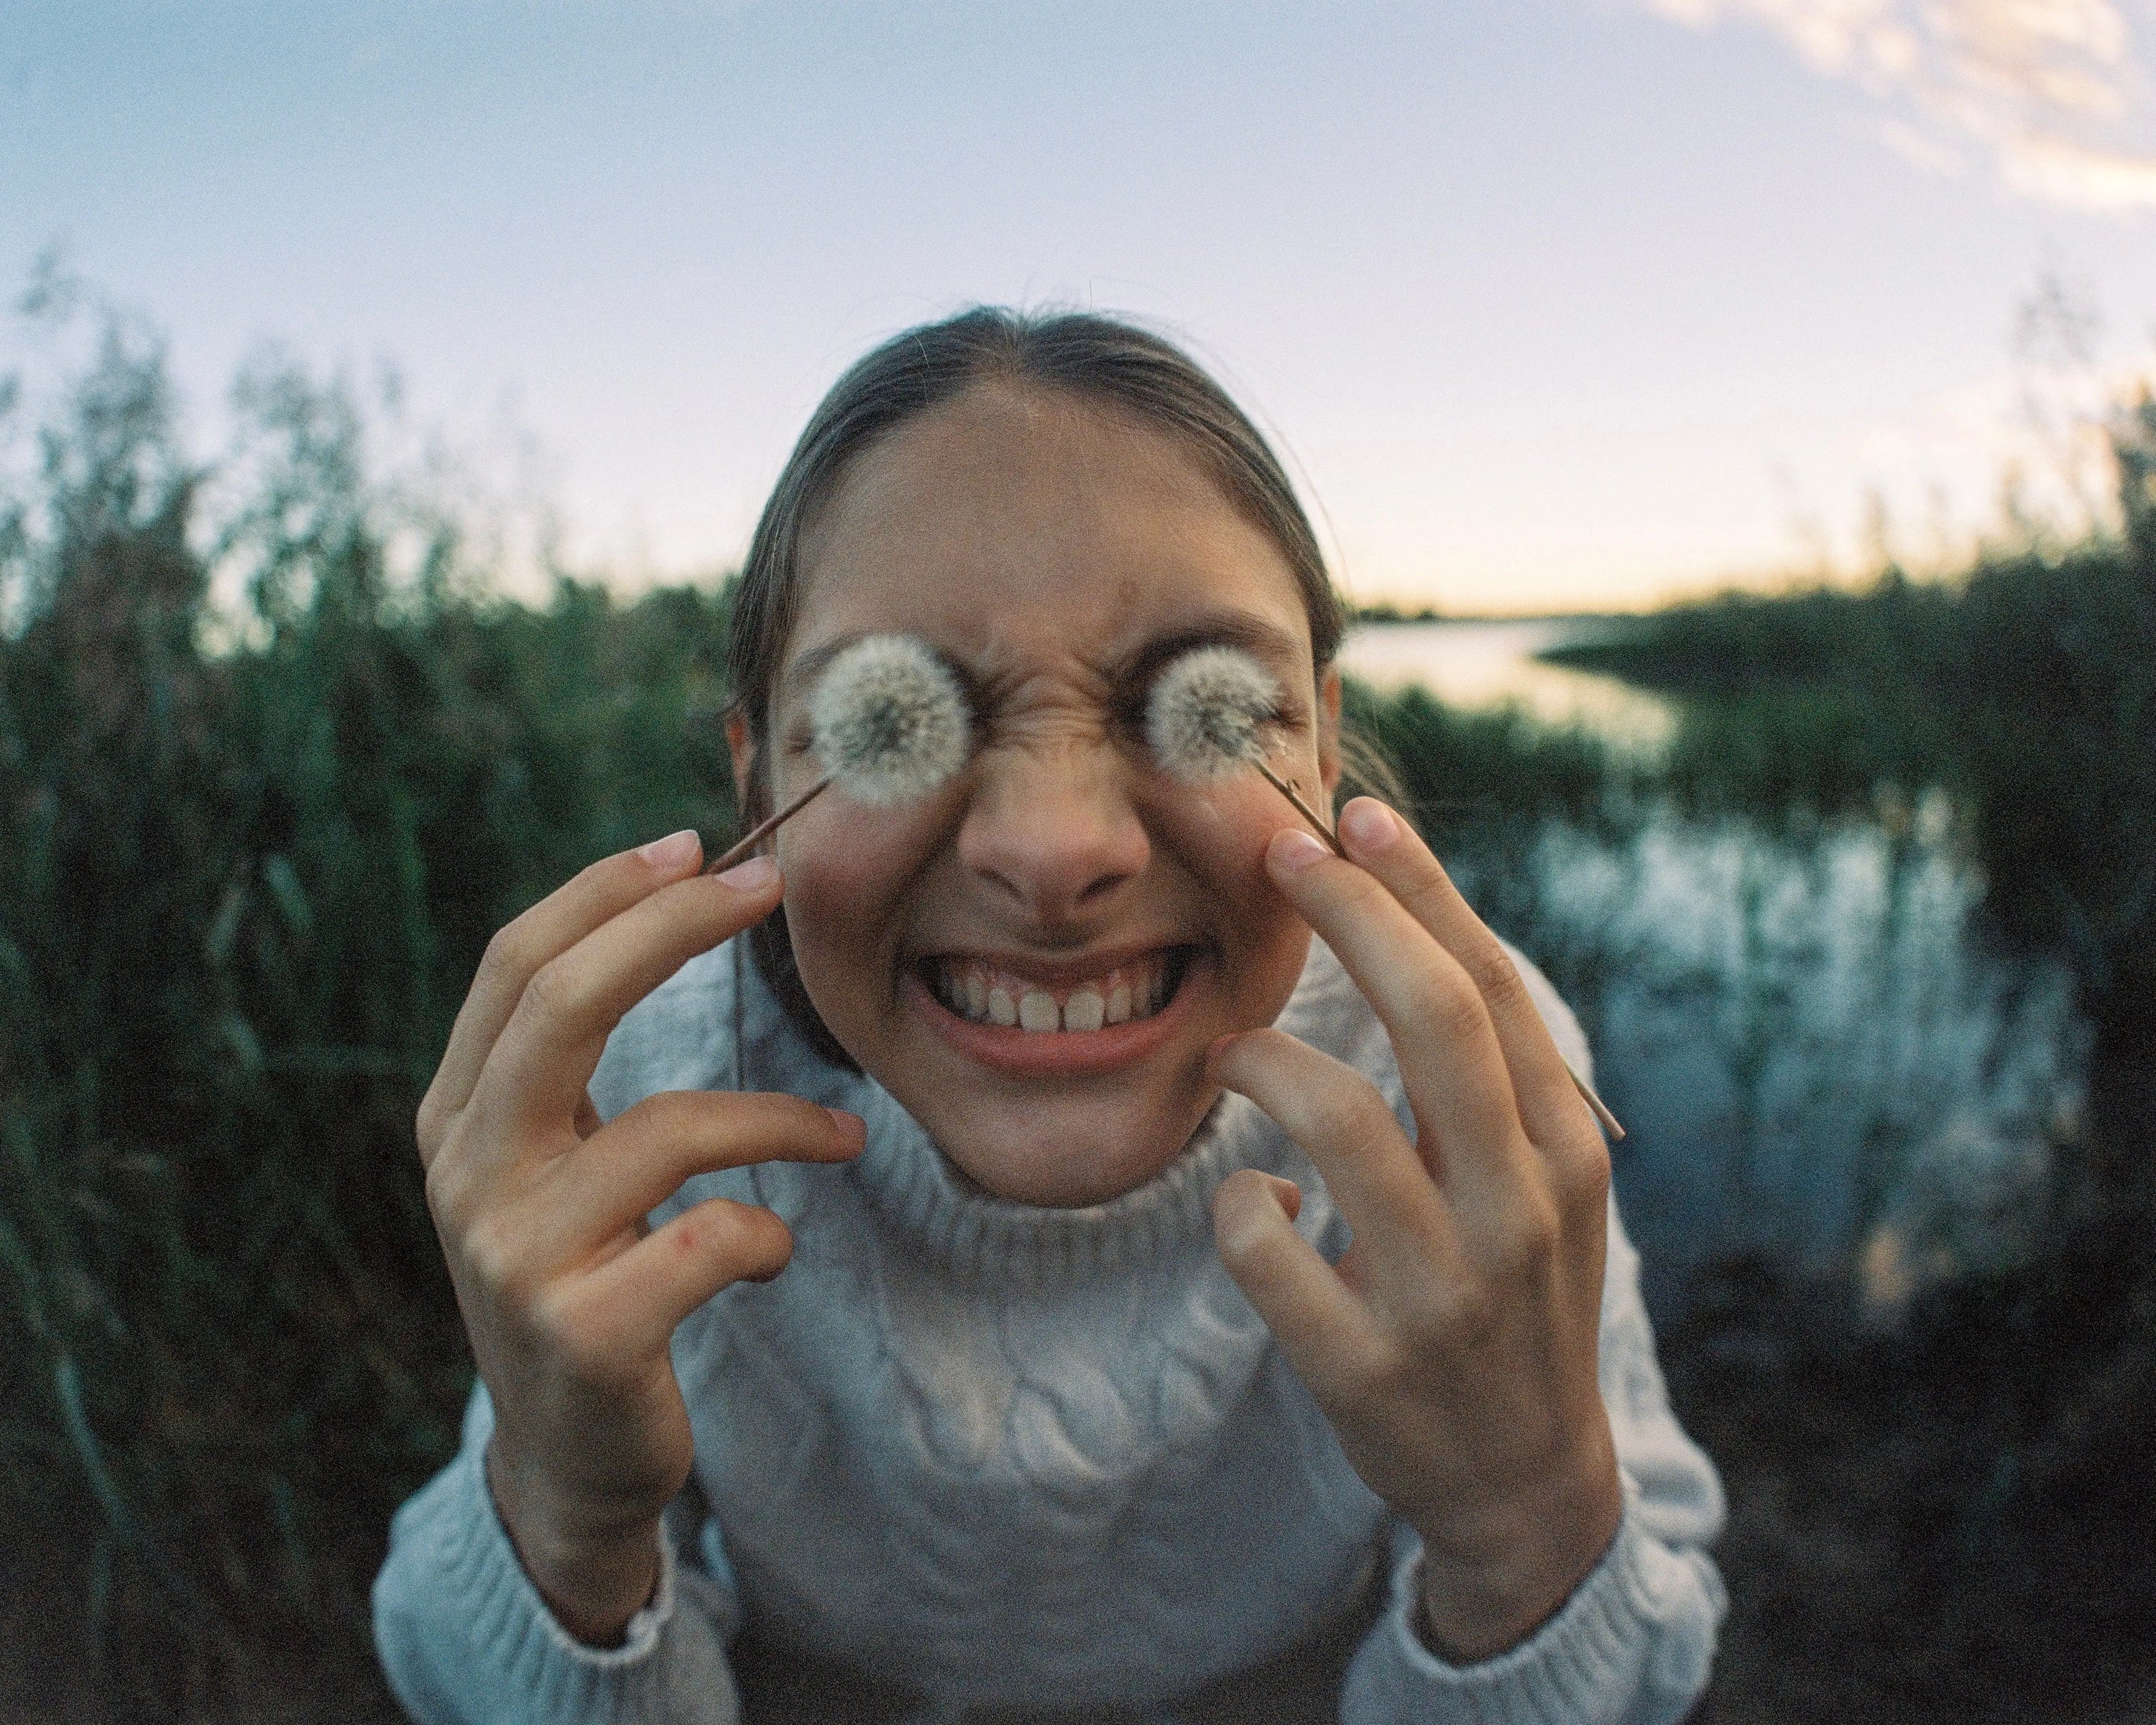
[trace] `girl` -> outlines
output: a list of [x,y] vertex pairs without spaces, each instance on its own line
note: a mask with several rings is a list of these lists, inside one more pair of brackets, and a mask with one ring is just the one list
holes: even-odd
[[399,1512],[374,1599],[380,1656],[399,1697],[421,1721],[947,1719],[1674,1721],[1703,1687],[1723,1595],[1704,1548],[1720,1526],[1717,1481],[1669,1414],[1598,1130],[1565,1069],[1588,1062],[1576,1022],[1543,980],[1481,926],[1412,829],[1375,799],[1346,805],[1336,855],[1255,771],[1193,788],[1152,758],[1142,721],[1154,676],[1189,649],[1224,644],[1256,658],[1285,691],[1268,742],[1303,784],[1338,784],[1341,610],[1291,485],[1258,432],[1191,360],[1153,336],[1100,317],[977,311],[891,340],[839,382],[796,447],[752,541],[733,622],[731,742],[744,812],[759,817],[819,778],[805,710],[822,666],[866,635],[926,642],[963,683],[980,738],[963,770],[916,802],[872,809],[837,790],[809,804],[752,861],[707,877],[692,833],[598,863],[500,932],[480,969],[417,1123],[428,1190],[480,1371],[459,1458]]

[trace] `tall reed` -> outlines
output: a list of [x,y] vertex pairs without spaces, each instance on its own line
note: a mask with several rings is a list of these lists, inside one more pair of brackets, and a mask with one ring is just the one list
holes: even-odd
[[82,1527],[87,1602],[150,1682],[186,1686],[159,1646],[200,1652],[235,1621],[324,1622],[363,1638],[362,1589],[391,1508],[448,1454],[469,1369],[421,1192],[410,1120],[484,942],[500,922],[595,855],[689,824],[722,832],[732,819],[716,713],[723,600],[682,588],[627,605],[565,581],[542,611],[485,599],[461,582],[456,523],[411,506],[367,478],[361,421],[340,394],[289,374],[256,378],[247,397],[257,448],[246,490],[214,514],[204,473],[181,449],[159,354],[113,333],[0,516],[0,598],[13,623],[0,649],[0,1449],[17,1525]]

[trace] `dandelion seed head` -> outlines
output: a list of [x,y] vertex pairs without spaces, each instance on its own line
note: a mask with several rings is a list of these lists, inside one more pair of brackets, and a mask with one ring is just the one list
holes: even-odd
[[1263,727],[1278,719],[1282,696],[1278,680],[1255,657],[1238,648],[1216,644],[1193,649],[1173,660],[1157,678],[1147,701],[1147,738],[1161,767],[1175,778],[1194,783],[1218,780],[1264,757]]
[[884,634],[865,637],[832,660],[808,704],[814,746],[827,773],[857,802],[886,808],[931,794],[963,765],[971,750],[971,728],[965,696],[950,670],[927,644],[911,635]]

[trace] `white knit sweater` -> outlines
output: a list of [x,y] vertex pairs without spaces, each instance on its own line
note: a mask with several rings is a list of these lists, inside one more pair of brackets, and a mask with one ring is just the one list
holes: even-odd
[[[695,1488],[670,1516],[660,1589],[616,1650],[585,1648],[556,1625],[519,1566],[482,1480],[490,1407],[475,1391],[458,1458],[398,1512],[374,1600],[381,1661],[407,1708],[421,1722],[634,1722],[732,1725],[744,1715],[729,1644],[783,1677],[748,1725],[778,1713],[807,1718],[1317,1719],[1644,1725],[1681,1718],[1705,1683],[1724,1595],[1706,1549],[1722,1518],[1717,1477],[1668,1410],[1630,1245],[1611,1209],[1600,1375],[1625,1479],[1627,1507],[1613,1547],[1563,1609],[1524,1645],[1462,1668],[1431,1653],[1412,1628],[1419,1548],[1349,1468],[1330,1428],[1217,1258],[1209,1200],[1228,1172],[1254,1165],[1292,1178],[1306,1194],[1298,1225],[1332,1258],[1347,1229],[1306,1156],[1244,1098],[1225,1096],[1179,1158],[1153,1182],[1107,1204],[1072,1211],[1019,1207],[973,1189],[883,1088],[815,1055],[735,942],[691,963],[628,1017],[609,1043],[592,1090],[603,1117],[662,1089],[783,1090],[865,1116],[868,1148],[851,1166],[773,1164],[694,1179],[660,1215],[721,1194],[771,1205],[794,1230],[795,1258],[776,1282],[726,1290],[680,1327],[672,1348],[696,1437]],[[1408,1118],[1389,1041],[1329,950],[1318,942],[1280,1025],[1364,1070]],[[1588,1055],[1575,1020],[1543,978],[1522,963],[1561,1050],[1584,1073]]]

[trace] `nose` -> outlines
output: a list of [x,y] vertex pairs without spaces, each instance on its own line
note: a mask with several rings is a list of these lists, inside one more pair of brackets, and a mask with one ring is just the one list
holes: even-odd
[[1060,745],[986,750],[956,845],[962,864],[1004,896],[1036,927],[1054,928],[1096,916],[1113,901],[1118,888],[1143,873],[1150,857],[1150,839],[1127,792],[1120,756],[1111,745],[1096,739]]

